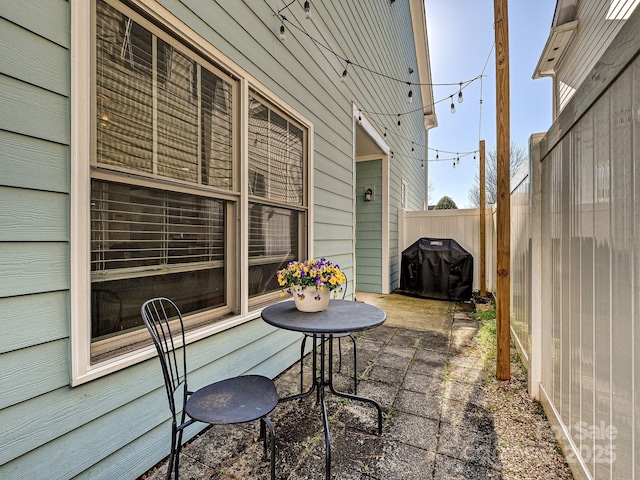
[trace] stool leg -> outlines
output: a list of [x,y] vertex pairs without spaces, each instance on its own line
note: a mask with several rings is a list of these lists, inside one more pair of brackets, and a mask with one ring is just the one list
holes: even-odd
[[353,369],[354,393],[354,395],[357,395],[357,370],[356,372],[357,364],[357,357],[356,340],[354,335],[352,334],[348,334],[351,339],[353,343],[353,356],[354,360]]

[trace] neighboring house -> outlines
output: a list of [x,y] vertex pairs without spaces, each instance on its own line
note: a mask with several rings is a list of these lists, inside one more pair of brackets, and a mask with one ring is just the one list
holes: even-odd
[[[559,0],[551,34],[536,72],[554,75],[554,98],[557,103],[556,117],[548,132],[530,137],[530,173],[515,186],[511,196],[512,268],[512,334],[527,367],[530,393],[541,401],[576,479],[640,479],[640,402],[640,344],[638,340],[638,306],[640,302],[640,244],[637,237],[640,230],[640,181],[638,137],[640,126],[640,11],[635,0],[584,0],[579,2]],[[575,37],[571,44],[561,41],[563,25],[574,23]],[[558,62],[546,71],[542,65]]]
[[[274,272],[289,260],[325,256],[342,266],[349,279],[349,299],[358,288],[385,293],[398,287],[397,210],[421,210],[426,199],[428,130],[436,125],[423,0],[348,2],[338,0],[311,2],[312,17],[305,20],[302,1],[200,2],[173,0],[56,0],[20,2],[0,0],[0,206],[0,308],[2,383],[0,398],[0,478],[136,478],[169,453],[168,409],[160,369],[138,312],[143,301],[158,294],[172,297],[186,314],[193,386],[250,371],[275,376],[299,358],[299,336],[272,328],[260,320],[260,308],[280,299]],[[285,26],[285,40],[279,39],[280,26]],[[414,102],[406,103],[409,88]],[[402,131],[395,129],[401,114]]]
[[600,58],[621,28],[640,2],[640,0],[597,0],[589,1],[567,0],[558,0],[557,3],[549,37],[535,70],[533,78],[549,76],[553,77],[553,111],[554,119],[558,116]]

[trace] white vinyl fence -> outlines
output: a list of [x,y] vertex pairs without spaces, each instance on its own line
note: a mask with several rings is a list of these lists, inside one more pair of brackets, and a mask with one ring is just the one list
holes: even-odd
[[640,9],[629,20],[546,135],[532,137],[530,148],[531,175],[512,192],[512,334],[528,361],[531,394],[540,399],[560,441],[575,478],[600,479],[640,479],[640,326],[638,313],[640,301],[640,124]]
[[[413,211],[400,210],[398,214],[399,226],[399,253],[421,238],[449,238],[453,239],[472,255],[474,263],[473,282],[473,290],[480,290],[480,209],[449,209],[447,210]],[[488,207],[484,216],[486,224],[486,287],[488,291],[495,291],[495,282],[495,228],[493,218],[493,209]]]

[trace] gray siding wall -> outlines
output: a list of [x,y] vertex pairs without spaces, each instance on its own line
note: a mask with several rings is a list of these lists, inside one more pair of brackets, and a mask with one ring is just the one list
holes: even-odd
[[[64,0],[38,0],[23,2],[0,0],[0,161],[3,169],[0,179],[0,324],[0,355],[2,366],[0,377],[0,478],[136,478],[169,453],[168,408],[157,361],[152,359],[77,387],[70,388],[70,217],[70,61],[70,3]],[[161,0],[161,4],[315,124],[314,245],[316,255],[324,255],[344,266],[349,276],[353,277],[353,160],[352,101],[371,111],[397,112],[406,108],[406,88],[352,67],[346,84],[337,81],[345,65],[305,36],[290,29],[284,44],[275,34],[280,24],[272,13],[283,4],[276,0],[248,2],[188,2]],[[407,3],[378,0],[370,2],[315,2],[312,20],[300,26],[345,57],[391,76],[404,78],[416,62]],[[275,330],[257,319],[189,346],[189,360],[193,387],[231,375],[253,372],[274,376],[295,361],[299,353],[298,336]],[[422,113],[403,118],[403,136],[426,145]],[[410,178],[416,167],[407,160],[394,166],[394,183],[399,176]],[[394,149],[410,158],[411,144],[398,137]],[[304,21],[297,3],[291,6],[287,18]],[[394,120],[380,118],[379,127],[391,127]],[[413,110],[421,99],[415,88]],[[425,186],[411,186],[417,197]]]

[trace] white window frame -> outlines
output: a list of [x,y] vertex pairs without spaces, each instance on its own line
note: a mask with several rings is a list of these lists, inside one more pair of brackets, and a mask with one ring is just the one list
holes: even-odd
[[407,206],[408,188],[408,182],[402,178],[401,183],[401,193],[400,198],[401,202],[401,206],[400,206],[402,210],[407,210]]
[[[71,385],[76,386],[131,366],[156,355],[153,345],[91,365],[91,341],[90,210],[90,162],[94,149],[94,107],[95,87],[93,54],[95,31],[95,0],[71,2],[71,164],[70,207],[71,226],[70,235],[70,305]],[[240,211],[239,240],[237,247],[230,250],[241,273],[239,314],[229,319],[220,321],[188,333],[186,341],[190,343],[259,317],[260,310],[250,311],[248,297],[248,187],[248,149],[246,141],[248,137],[248,103],[249,89],[255,90],[306,129],[308,138],[306,150],[307,172],[306,180],[307,206],[306,247],[309,258],[313,258],[313,211],[314,131],[312,123],[278,97],[260,82],[229,59],[194,31],[153,0],[130,0],[131,4],[145,11],[153,21],[162,25],[187,43],[202,52],[239,79],[240,118],[238,132],[242,139],[239,143],[241,196],[238,205]]]

